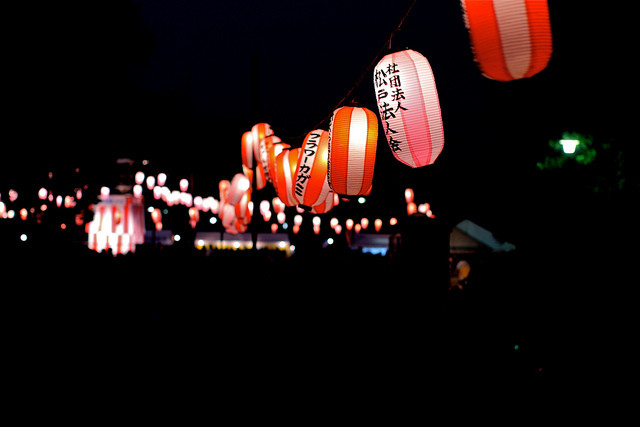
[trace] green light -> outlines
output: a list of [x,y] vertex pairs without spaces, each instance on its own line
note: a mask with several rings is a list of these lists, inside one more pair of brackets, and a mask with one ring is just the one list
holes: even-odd
[[558,142],[562,145],[563,152],[566,154],[574,154],[576,150],[576,148],[580,142],[579,140],[575,139],[562,139]]
[[517,344],[513,346],[514,350],[518,350],[519,349],[519,345]]
[[361,197],[358,198],[358,203],[363,204],[366,202],[366,198],[361,196]]

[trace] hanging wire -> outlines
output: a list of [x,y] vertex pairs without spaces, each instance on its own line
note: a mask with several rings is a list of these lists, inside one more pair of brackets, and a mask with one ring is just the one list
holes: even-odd
[[[391,49],[393,37],[401,30],[405,20],[411,12],[417,1],[418,0],[412,0],[407,9],[401,18],[398,24],[385,41],[371,62],[358,77],[347,93],[336,105],[327,116],[320,121],[313,127],[311,129],[317,129],[324,123],[329,120],[334,111],[345,103],[346,101],[353,102],[350,98],[356,89],[358,89],[364,79],[369,73],[371,69],[377,62],[384,52]],[[286,138],[289,140],[294,140],[298,141],[306,136],[307,132],[294,137]]]

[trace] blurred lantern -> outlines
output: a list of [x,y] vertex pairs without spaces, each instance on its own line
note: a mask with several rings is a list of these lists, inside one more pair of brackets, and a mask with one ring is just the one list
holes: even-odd
[[39,199],[44,200],[46,199],[48,195],[48,191],[44,188],[42,188],[38,191],[38,195]]
[[[141,185],[140,184],[136,184],[133,188],[133,193],[135,197],[140,198],[142,195],[143,189]],[[158,190],[161,188],[159,187],[155,187],[154,190],[154,197],[156,193],[155,189],[158,188]],[[157,192],[159,195],[159,191]]]
[[261,215],[265,215],[265,213],[270,211],[270,205],[268,200],[263,200],[260,202],[259,209]]
[[329,160],[328,175],[329,183],[334,192],[343,195],[359,195],[364,194],[371,189],[373,175],[375,164],[375,159],[378,130],[378,123],[375,114],[366,108],[352,107],[342,107],[335,110],[331,119],[329,145]]
[[62,206],[63,198],[61,195],[57,195],[55,201],[56,199],[56,205],[57,207],[61,207]]
[[284,224],[284,223],[286,220],[286,214],[283,212],[278,212],[276,216],[277,222],[280,224]]
[[[252,137],[252,143],[253,147],[254,159],[261,159],[260,154],[261,148],[260,146],[265,138],[274,134],[269,124],[265,123],[258,123],[253,126],[251,131]],[[261,163],[258,160],[257,164]]]
[[186,179],[181,179],[179,182],[179,187],[181,192],[186,192],[188,189],[189,185],[189,181]]
[[199,210],[194,207],[190,207],[188,213],[189,211],[189,223],[192,228],[195,228],[197,223],[198,222],[200,217],[199,214]]
[[278,229],[278,224],[274,223],[272,223],[270,227],[271,227],[271,231],[272,233],[276,233]]
[[230,180],[223,180],[219,181],[219,191],[220,201],[225,203],[227,202],[230,184]]
[[249,130],[248,132],[244,132],[241,138],[241,150],[242,162],[243,166],[249,169],[253,168],[254,153],[252,134]]
[[146,178],[146,182],[148,190],[152,190],[154,188],[155,184],[155,177],[151,176],[149,176]]
[[382,226],[383,223],[381,219],[376,219],[374,222],[374,227],[376,232],[379,232],[381,230]]
[[417,207],[416,203],[412,202],[407,204],[407,215],[411,216],[417,212]]
[[300,226],[302,223],[303,219],[302,215],[295,215],[294,218],[294,225]]
[[439,101],[434,78],[430,65],[426,58],[418,52],[408,49],[386,55],[377,65],[374,71],[374,82],[379,112],[390,149],[397,160],[414,168],[432,164],[441,152],[444,144],[444,136]]
[[272,203],[273,211],[278,214],[283,213],[285,210],[285,205],[279,197],[275,197],[272,199]]
[[330,189],[327,177],[329,132],[319,129],[308,133],[303,142],[295,173],[295,187],[294,194],[300,205],[307,208],[323,203],[329,194]]
[[472,50],[476,61],[483,75],[493,80],[506,81],[531,77],[545,68],[551,56],[552,50],[552,39],[547,0],[461,0],[465,24],[469,32]]
[[236,173],[232,179],[229,188],[228,194],[228,198],[227,203],[234,204],[238,203],[245,193],[246,193],[250,190],[251,184],[248,178],[244,174],[240,173]]
[[291,148],[288,144],[283,143],[279,137],[272,135],[263,139],[263,143],[261,147],[261,155],[260,159],[265,172],[265,176],[268,182],[275,182],[275,157],[279,154],[286,148]]
[[64,197],[64,201],[63,203],[65,208],[72,208],[76,206],[76,203],[72,196],[66,196]]
[[339,235],[341,233],[342,229],[341,225],[337,224],[334,228],[335,233]]
[[369,220],[366,218],[362,218],[360,222],[362,229],[365,230],[367,229],[369,224]]
[[18,196],[18,194],[16,190],[10,189],[9,192],[9,198],[10,202],[14,202],[17,200]]
[[404,193],[406,204],[410,203],[414,201],[414,192],[411,188],[407,188]]
[[360,233],[361,229],[362,228],[360,223],[356,223],[353,228],[355,232],[356,233]]
[[20,209],[19,213],[21,220],[25,221],[28,217],[28,213],[27,209],[23,208],[21,209]]
[[285,150],[276,157],[275,167],[276,171],[275,189],[278,196],[283,203],[287,206],[297,206],[297,200],[293,194],[294,186],[294,176],[300,151],[300,148]]
[[153,222],[157,224],[157,223],[161,222],[162,218],[162,216],[161,211],[157,208],[156,208],[151,211],[151,217]]
[[255,175],[255,180],[256,190],[260,190],[264,188],[266,185],[267,181],[265,171],[261,163],[262,162],[257,162],[255,168],[254,177]]
[[100,194],[103,199],[104,199],[108,198],[110,194],[110,190],[109,187],[103,186],[102,188],[101,186]]
[[143,172],[139,171],[135,174],[134,178],[135,184],[141,185],[144,181],[145,175]]
[[347,230],[352,230],[354,223],[353,219],[347,219],[345,223]]
[[76,198],[77,200],[81,200],[82,198],[82,191],[81,189],[77,189],[76,192]]
[[246,191],[244,194],[235,206],[235,214],[238,219],[244,224],[250,224],[252,215],[252,210],[251,193]]
[[339,220],[337,218],[333,217],[330,221],[330,226],[332,229],[336,227],[339,223]]
[[398,225],[397,224],[398,221],[397,218],[393,217],[391,219],[390,217],[389,224],[392,226]]
[[166,182],[167,177],[165,173],[159,173],[157,177],[157,185],[162,186],[163,186],[167,183]]

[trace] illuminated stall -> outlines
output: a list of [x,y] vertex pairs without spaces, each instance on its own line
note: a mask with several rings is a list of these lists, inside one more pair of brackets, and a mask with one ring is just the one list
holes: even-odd
[[135,252],[135,245],[144,243],[145,228],[144,217],[144,205],[142,199],[129,195],[107,195],[94,207],[94,220],[88,223],[88,247],[92,250],[99,252],[110,249],[114,255]]

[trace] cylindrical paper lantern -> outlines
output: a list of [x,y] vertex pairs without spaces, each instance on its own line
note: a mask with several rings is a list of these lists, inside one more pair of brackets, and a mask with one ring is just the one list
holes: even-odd
[[376,66],[374,72],[374,83],[379,112],[386,138],[393,155],[401,162],[414,168],[432,164],[441,152],[444,144],[444,136],[439,101],[434,78],[430,65],[426,58],[418,52],[408,49],[386,55]]
[[254,153],[254,159],[260,159],[260,147],[266,137],[274,134],[269,124],[265,123],[258,123],[253,126],[251,131],[252,135],[252,141]]
[[276,157],[275,165],[276,173],[276,180],[274,187],[278,196],[286,206],[297,206],[297,201],[293,193],[294,183],[293,179],[300,151],[300,148],[293,149],[285,150]]
[[227,198],[228,198],[227,202],[231,204],[237,204],[244,195],[249,191],[251,187],[251,183],[245,175],[241,173],[234,174],[234,176],[229,187],[228,194]]
[[272,178],[275,176],[275,157],[285,149],[290,148],[290,144],[283,143],[279,137],[272,135],[264,138],[262,147],[265,149],[261,154],[261,160],[266,177],[268,181],[273,183],[276,179]]
[[242,163],[246,168],[253,169],[254,153],[252,132],[248,131],[244,132],[241,138],[241,151]]
[[364,194],[371,188],[375,164],[375,159],[378,131],[378,123],[375,114],[366,108],[352,107],[342,107],[335,110],[331,118],[329,144],[329,159],[328,174],[329,184],[335,193],[352,196]]
[[531,77],[545,68],[551,56],[552,50],[552,40],[547,0],[461,0],[465,24],[468,29],[474,57],[483,75],[493,80],[506,81]]
[[318,129],[308,133],[303,142],[301,149],[297,167],[295,173],[295,183],[294,194],[300,205],[311,207],[324,202],[331,189],[328,184],[327,174],[329,133],[324,130]]

